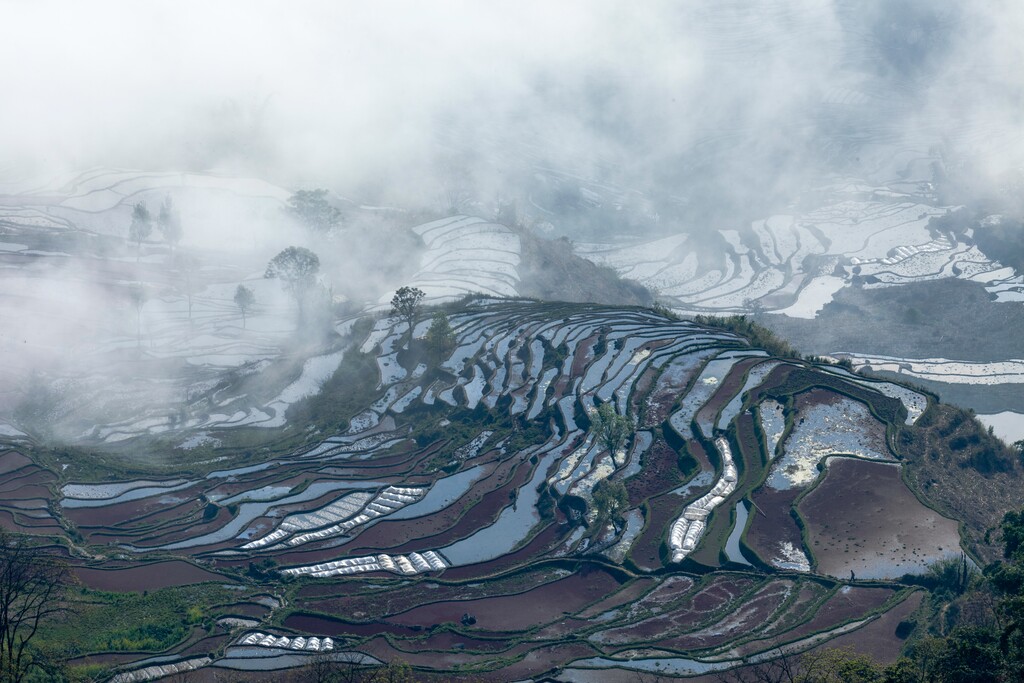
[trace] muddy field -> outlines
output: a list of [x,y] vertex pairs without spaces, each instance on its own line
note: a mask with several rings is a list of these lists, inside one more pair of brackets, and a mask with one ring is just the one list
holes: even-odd
[[815,558],[818,572],[837,577],[896,578],[908,573],[920,573],[930,564],[949,557],[957,557],[961,554],[958,524],[923,505],[902,482],[899,466],[844,458],[831,458],[828,464],[827,474],[819,485],[801,500],[798,509],[807,526],[808,544]]

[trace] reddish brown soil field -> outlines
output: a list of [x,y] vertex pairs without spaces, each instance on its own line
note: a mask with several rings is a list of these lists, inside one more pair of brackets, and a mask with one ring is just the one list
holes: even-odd
[[32,464],[32,461],[24,455],[16,451],[6,451],[0,455],[0,476],[7,475],[21,468]]
[[578,343],[573,362],[570,374],[571,377],[582,377],[585,373],[588,365],[594,358],[594,348],[598,340],[598,335],[594,334]]
[[749,524],[744,540],[750,549],[767,564],[777,566],[776,561],[782,558],[780,547],[787,542],[794,548],[800,549],[804,546],[800,529],[790,511],[797,497],[802,493],[802,489],[794,488],[780,491],[767,487],[763,487],[750,495],[754,505],[750,510]]
[[321,583],[305,585],[298,589],[296,595],[301,600],[323,598],[332,596],[357,594],[373,592],[373,587],[360,579],[340,577],[329,583]]
[[392,638],[392,644],[398,649],[408,652],[420,652],[432,650],[445,650],[462,649],[480,652],[501,652],[509,649],[510,643],[508,639],[504,638],[489,640],[481,638],[476,638],[452,631],[446,631],[415,639],[406,639]]
[[598,602],[579,613],[579,617],[587,619],[597,616],[607,611],[633,602],[637,600],[656,585],[656,580],[647,578],[639,578],[626,585],[619,591]]
[[[598,642],[620,645],[633,644],[643,645],[658,639],[671,638],[677,634],[686,632],[713,621],[714,615],[741,596],[754,582],[750,579],[739,579],[732,577],[723,577],[720,581],[713,578],[709,584],[677,606],[669,607],[667,603],[657,606],[657,612],[664,612],[656,616],[633,623],[602,631]],[[654,595],[653,591],[642,601],[647,605],[651,605]]]
[[59,533],[62,530],[55,520],[38,519],[26,517],[11,510],[5,509],[0,509],[0,528],[13,532],[38,535],[43,534]]
[[100,654],[92,654],[69,659],[67,663],[69,667],[74,667],[93,664],[98,665],[110,666],[123,664],[135,661],[150,655],[145,655],[138,653],[102,653]]
[[[667,444],[661,434],[657,433],[651,446],[641,457],[642,470],[635,476],[630,478],[626,483],[631,505],[638,505],[648,498],[672,489],[684,482],[678,464],[678,457],[674,449]],[[691,451],[703,467],[711,468],[705,454],[698,444],[697,451],[691,446]]]
[[224,614],[232,616],[240,616],[261,619],[265,617],[269,614],[270,610],[267,606],[255,603],[247,602],[240,602],[228,606],[224,608]]
[[744,599],[742,603],[715,622],[694,633],[664,639],[658,642],[655,646],[679,650],[698,650],[718,646],[763,628],[773,615],[785,601],[793,587],[790,581],[773,581],[760,588],[756,593]]
[[[234,639],[230,634],[222,634],[206,637],[200,637],[183,648],[176,649],[176,653],[184,657],[203,655],[214,652]],[[197,634],[206,633],[204,631],[197,629]]]
[[771,371],[759,387],[752,390],[750,395],[753,402],[760,402],[764,396],[771,394],[772,389],[786,382],[790,375],[796,367],[788,364],[782,364]]
[[379,636],[360,644],[357,649],[372,655],[383,661],[403,660],[414,667],[419,666],[434,668],[450,668],[458,666],[492,664],[497,657],[513,657],[524,654],[537,645],[527,642],[513,646],[510,650],[499,655],[488,653],[479,654],[457,650],[445,652],[432,652],[428,653],[408,652],[400,650],[394,646],[383,636]]
[[210,581],[231,582],[225,576],[205,570],[183,561],[167,561],[126,568],[105,569],[86,567],[75,568],[74,573],[84,585],[97,590],[120,592],[140,592],[174,586],[180,586]]
[[[198,498],[201,492],[199,487],[174,492],[175,497],[185,500],[178,505],[168,505],[159,501],[163,497],[159,495],[146,498],[117,504],[92,507],[74,507],[64,508],[65,515],[84,530],[106,527],[112,529],[132,526],[155,527],[177,520],[193,508],[199,510]],[[136,521],[144,518],[146,523],[140,524]],[[229,514],[226,510],[222,510],[222,514]]]
[[312,614],[296,613],[287,617],[284,621],[284,627],[304,633],[337,636],[347,635],[355,637],[370,637],[385,634],[403,637],[414,637],[423,633],[420,629],[414,629],[406,626],[381,622],[361,623],[349,623]]
[[958,524],[922,504],[903,483],[898,466],[845,458],[831,458],[823,481],[802,499],[798,508],[807,525],[808,541],[821,573],[843,578],[854,572],[861,578],[896,578],[904,574],[923,571],[929,563],[960,553]]
[[0,479],[0,492],[6,497],[28,498],[33,497],[49,497],[49,490],[46,485],[55,481],[55,475],[34,465],[29,465],[8,473]]
[[424,605],[387,619],[398,624],[427,626],[448,622],[459,623],[464,614],[469,613],[478,620],[473,628],[492,632],[511,631],[520,631],[540,626],[577,611],[602,598],[617,587],[618,583],[611,575],[599,570],[589,571],[586,575],[576,574],[542,586],[522,594],[478,599],[469,601],[447,601]]
[[896,635],[897,628],[901,621],[907,619],[918,609],[925,594],[919,591],[910,596],[878,618],[857,630],[828,641],[822,648],[847,648],[869,656],[877,662],[888,665],[898,659],[905,642]]
[[[630,608],[630,612],[637,613],[642,610],[648,610],[657,611],[689,599],[689,594],[693,591],[696,584],[694,579],[688,576],[680,575],[675,575],[664,578],[659,584],[636,601]],[[702,590],[708,586],[703,586],[698,590]],[[710,583],[714,583],[713,578]]]
[[569,661],[580,658],[594,656],[599,654],[590,646],[580,643],[570,643],[568,644],[548,645],[537,647],[529,652],[520,660],[492,673],[482,675],[483,680],[501,683],[511,681],[528,679]]
[[844,586],[827,600],[817,612],[813,619],[799,626],[786,634],[787,640],[793,640],[835,627],[845,622],[862,618],[868,613],[880,607],[895,594],[895,590],[891,588],[876,587]]
[[666,531],[675,519],[680,515],[686,504],[686,498],[673,494],[666,494],[649,499],[645,526],[634,542],[629,553],[630,558],[639,568],[647,570],[656,570],[662,567],[661,551]]
[[357,584],[351,581],[340,585],[324,583],[323,588],[331,590],[331,595],[321,596],[310,593],[314,586],[304,588],[299,601],[302,608],[333,614],[341,614],[355,621],[379,620],[385,617],[403,612],[426,601],[465,601],[497,596],[522,593],[561,579],[564,575],[549,568],[539,568],[481,582],[466,584],[448,584],[425,580],[409,584],[399,585],[395,582],[379,586],[374,590],[364,590],[356,592]]
[[[706,421],[713,423],[717,415],[732,399],[741,389],[745,380],[745,374],[749,368],[763,361],[763,358],[753,358],[736,363],[711,397],[697,413],[696,418],[697,422]],[[713,435],[707,434],[706,437],[710,438]],[[720,426],[724,428],[725,424]]]
[[715,576],[713,581],[694,596],[692,603],[693,608],[700,611],[709,611],[715,609],[721,604],[736,599],[755,584],[755,580],[751,578],[726,575],[724,576]]
[[773,623],[759,635],[768,636],[778,633],[782,633],[787,629],[811,617],[815,608],[819,602],[829,592],[826,587],[815,581],[804,581],[800,586],[796,597],[781,613],[777,615]]

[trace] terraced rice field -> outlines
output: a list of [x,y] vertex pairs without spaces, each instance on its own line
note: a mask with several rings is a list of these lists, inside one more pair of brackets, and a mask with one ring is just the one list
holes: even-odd
[[[405,325],[381,317],[345,354],[368,354],[380,372],[376,398],[334,431],[266,463],[224,469],[202,477],[63,483],[54,501],[55,476],[12,450],[0,458],[5,496],[2,510],[18,529],[60,529],[46,506],[56,506],[89,548],[118,548],[125,560],[80,562],[79,574],[87,584],[108,588],[116,581],[137,591],[196,581],[238,582],[252,566],[261,567],[279,595],[226,605],[220,617],[230,633],[208,661],[180,654],[177,666],[269,670],[299,665],[318,652],[370,662],[400,658],[425,671],[476,671],[490,681],[567,671],[559,680],[579,680],[582,672],[690,674],[735,667],[776,650],[781,642],[798,651],[867,627],[914,595],[897,584],[861,583],[868,578],[894,578],[958,549],[955,523],[922,506],[901,482],[879,413],[901,422],[919,408],[914,392],[785,360],[768,359],[737,336],[643,310],[481,299],[449,314],[458,342],[433,372],[422,368],[420,325],[408,350]],[[606,401],[634,425],[624,451],[610,454],[592,429],[589,414]],[[630,506],[612,519],[595,514],[593,491],[604,480],[623,482]],[[894,545],[880,520],[903,516],[936,532]],[[864,485],[886,490],[869,507],[853,504]],[[139,660],[124,669],[171,666]],[[796,376],[821,384],[809,390],[791,380]],[[793,523],[793,511],[804,520],[806,535]],[[885,568],[873,560],[875,549],[885,554]]]
[[[1024,278],[984,254],[972,243],[960,243],[950,234],[939,235],[928,229],[928,221],[956,207],[936,207],[927,193],[895,194],[885,187],[858,186],[821,188],[820,194],[826,198],[818,207],[795,215],[776,215],[753,221],[746,230],[722,229],[696,237],[685,233],[648,241],[627,241],[615,244],[580,244],[576,249],[582,257],[613,268],[623,277],[634,279],[657,292],[666,303],[686,312],[773,312],[797,318],[814,318],[839,290],[857,283],[867,287],[882,287],[947,278],[958,278],[983,284],[997,302],[1024,301]],[[700,251],[690,242],[713,243],[717,251]]]

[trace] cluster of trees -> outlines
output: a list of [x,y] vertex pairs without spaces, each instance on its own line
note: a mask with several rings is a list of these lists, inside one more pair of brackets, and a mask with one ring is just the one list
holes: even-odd
[[315,233],[328,235],[338,228],[343,220],[343,213],[327,200],[328,191],[324,189],[299,190],[289,198],[285,209],[286,213],[300,224]]
[[[442,362],[456,347],[457,338],[448,318],[443,311],[437,310],[433,314],[424,339],[428,360],[435,364]],[[413,333],[422,309],[425,292],[417,287],[404,286],[397,289],[391,300],[390,316],[407,324],[407,348],[411,346]]]
[[426,342],[428,353],[432,362],[437,363],[441,362],[455,350],[457,339],[454,331],[446,315],[438,310],[432,317],[431,324],[427,331]]
[[764,349],[774,356],[798,359],[802,358],[800,352],[794,347],[767,328],[755,322],[745,315],[718,316],[701,314],[694,317],[694,321],[698,324],[732,332],[748,339],[752,346]]
[[[619,454],[626,445],[627,441],[634,432],[632,421],[628,416],[618,414],[615,409],[611,401],[600,404],[590,416],[592,429],[600,443],[609,453],[618,465],[624,464],[619,461]],[[601,529],[610,521],[617,526],[621,523],[624,514],[629,508],[628,492],[622,480],[603,479],[595,487],[591,496],[596,514],[595,527]]]
[[[290,246],[280,252],[269,261],[264,274],[265,278],[278,279],[285,290],[296,302],[300,327],[308,322],[308,303],[318,281],[321,264],[318,255],[306,247]],[[285,212],[304,227],[318,234],[329,235],[343,224],[343,213],[328,200],[328,191],[324,189],[298,190],[288,199]],[[183,237],[182,222],[171,197],[166,196],[155,218],[144,201],[133,206],[131,223],[129,227],[129,239],[135,242],[141,253],[141,243],[149,238],[155,228],[160,231],[173,252]],[[402,287],[392,300],[393,314],[410,323],[410,337],[424,294],[416,288]],[[193,296],[197,289],[195,276],[199,269],[198,259],[188,254],[176,254],[173,262],[181,275],[188,304],[188,318],[192,320]],[[247,316],[256,306],[256,295],[252,288],[239,284],[235,291],[233,300],[242,317],[243,329],[247,326]],[[141,313],[150,296],[145,287],[140,284],[132,287],[129,295],[136,312],[137,341],[141,347]],[[438,326],[432,339],[436,347],[442,348],[453,339],[450,328],[446,331]]]
[[[320,266],[319,258],[310,250],[300,247],[289,247],[273,258],[267,266],[265,277],[279,279],[298,304],[300,324],[305,320],[305,305],[308,293],[315,282]],[[127,238],[135,243],[141,254],[141,243],[150,238],[156,228],[173,253],[185,234],[180,216],[174,205],[172,197],[167,195],[162,203],[155,217],[144,201],[134,204]],[[327,201],[327,190],[318,189],[309,191],[299,190],[288,200],[287,213],[309,229],[319,233],[329,233],[341,224],[342,213]],[[188,318],[192,320],[193,296],[197,290],[195,277],[199,269],[198,259],[191,255],[178,253],[174,257],[174,265],[181,275],[188,306]],[[247,326],[247,316],[255,308],[256,298],[253,289],[240,284],[236,289],[233,300],[242,316],[243,328]],[[132,287],[129,295],[137,317],[137,341],[141,346],[141,312],[150,296],[142,284]]]
[[[318,256],[307,248],[292,246],[282,251],[269,262],[264,277],[279,279],[298,305],[300,325],[306,322],[306,305],[309,294],[317,280],[320,264]],[[135,242],[141,256],[141,243],[149,239],[156,229],[174,253],[184,235],[181,218],[169,194],[161,204],[155,217],[145,202],[133,204],[131,221],[128,231],[128,240]],[[287,202],[286,213],[311,231],[321,234],[329,234],[341,225],[343,220],[343,213],[327,200],[327,189],[299,190]],[[188,318],[192,320],[193,296],[197,290],[196,275],[199,269],[199,263],[195,256],[179,253],[174,255],[174,265],[180,274],[188,305]],[[247,316],[256,307],[256,297],[252,288],[239,284],[233,299],[242,317],[243,329],[247,326]],[[141,314],[150,294],[142,284],[132,286],[129,296],[136,313],[137,341],[141,346]]]
[[414,683],[416,679],[409,664],[396,660],[382,666],[369,667],[361,663],[361,658],[357,656],[339,659],[326,656],[317,656],[306,666],[294,673],[288,680],[298,683]]
[[[141,256],[141,243],[150,237],[155,227],[161,234],[172,252],[174,264],[182,277],[188,304],[188,318],[192,321],[192,299],[194,292],[194,275],[198,269],[198,261],[192,256],[174,252],[184,236],[180,215],[175,207],[171,195],[166,195],[155,218],[144,201],[133,204],[132,217],[128,232],[128,239],[136,244],[138,256]],[[141,319],[142,311],[150,297],[150,293],[142,283],[137,283],[129,289],[129,298],[136,313],[136,328],[137,344],[141,347]]]
[[[317,289],[321,263],[317,254],[305,247],[289,246],[281,251],[268,262],[264,274],[265,278],[279,280],[283,288],[294,300],[297,306],[300,328],[307,322],[308,305],[311,293]],[[400,287],[393,297],[391,315],[408,323],[410,340],[419,314],[425,293],[416,287]],[[435,316],[427,337],[432,353],[439,355],[453,348],[455,337],[446,317],[438,312]],[[195,277],[199,270],[199,262],[194,256],[179,253],[174,260],[182,277],[188,305],[188,317],[191,322],[193,293],[197,290]],[[255,307],[257,302],[255,293],[250,287],[240,284],[236,287],[233,300],[241,315],[244,329],[247,323],[247,316]],[[141,346],[141,313],[149,297],[145,287],[140,284],[131,288],[129,295],[136,312],[138,342]]]
[[[180,215],[175,207],[171,195],[166,195],[155,216],[144,201],[135,203],[132,208],[132,216],[128,232],[128,238],[139,246],[152,235],[154,228],[158,230],[172,250],[179,244],[184,235]],[[328,191],[324,189],[299,190],[288,199],[285,212],[300,224],[313,232],[321,234],[330,234],[343,223],[343,213],[327,200]]]
[[137,248],[141,249],[141,242],[149,238],[152,233],[154,226],[160,231],[172,251],[180,242],[183,237],[183,229],[180,216],[173,204],[172,198],[168,195],[162,202],[155,221],[145,202],[136,203],[133,207],[132,218],[128,233],[130,241],[136,242]]

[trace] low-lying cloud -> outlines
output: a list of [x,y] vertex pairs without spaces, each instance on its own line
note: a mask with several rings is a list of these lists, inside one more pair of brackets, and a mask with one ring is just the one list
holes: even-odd
[[941,145],[994,179],[1020,167],[1024,152],[1020,137],[1024,8],[1017,3],[847,2],[820,0],[686,3],[548,2],[339,3],[61,2],[7,3],[0,38],[4,103],[0,113],[0,150],[10,173],[94,166],[215,170],[257,175],[291,187],[327,185],[344,193],[412,204],[436,198],[444,159],[467,165],[477,194],[507,191],[526,173],[545,165],[640,192],[660,191],[693,203],[707,197],[726,202],[791,194],[829,170],[865,175],[874,168],[859,152],[867,143]]

